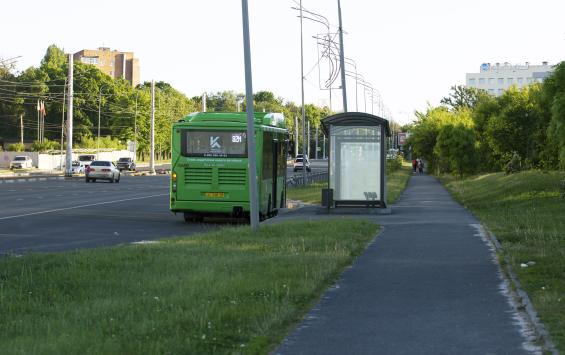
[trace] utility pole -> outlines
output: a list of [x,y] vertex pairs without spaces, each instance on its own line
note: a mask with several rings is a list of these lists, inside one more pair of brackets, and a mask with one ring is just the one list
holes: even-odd
[[152,79],[151,86],[151,109],[150,132],[150,162],[149,166],[150,174],[155,174],[154,150],[155,146],[154,138],[155,114],[155,83]]
[[303,167],[302,171],[303,175],[303,185],[307,184],[306,159],[307,153],[305,144],[306,142],[306,129],[305,125],[306,117],[305,119],[304,86],[304,76],[303,41],[303,15],[302,0],[300,0],[299,7],[300,5],[300,31],[301,65],[301,103],[302,123],[303,153]]
[[309,160],[311,158],[310,149],[311,142],[310,131],[310,123],[308,120],[307,125],[307,152]]
[[101,91],[101,87],[99,90],[99,96],[98,115],[98,123],[97,142],[97,152],[96,157],[98,161],[99,159],[100,133],[100,127],[101,109],[101,100],[102,96]]
[[63,156],[64,136],[65,116],[65,105],[66,91],[67,79],[65,79],[64,89],[62,105],[62,115],[61,128],[60,149],[60,169],[63,170]]
[[202,96],[202,112],[206,112],[207,108],[206,105],[207,95],[205,91]]
[[138,93],[136,89],[135,109],[134,122],[134,155],[135,159],[133,160],[137,161],[137,113],[138,97]]
[[41,108],[40,106],[40,102],[41,101],[37,100],[37,141],[40,141],[40,112]]
[[315,158],[318,159],[318,127],[319,129],[318,125],[316,128],[315,139]]
[[298,147],[299,140],[299,133],[298,122],[298,118],[299,117],[295,116],[295,153],[295,158],[298,154],[299,145]]
[[322,149],[323,151],[322,158],[325,159],[326,159],[326,137],[324,134],[323,139],[323,145]]
[[67,109],[68,107],[67,116],[67,136],[66,159],[66,176],[72,176],[72,154],[73,132],[73,54],[69,54],[68,65],[68,100]]
[[250,221],[251,229],[255,231],[259,229],[259,216],[258,195],[257,178],[256,155],[253,97],[252,80],[250,40],[249,27],[248,4],[247,0],[242,0],[242,15],[245,73],[246,97],[247,125],[247,141],[249,173],[249,193]]
[[24,133],[23,118],[23,114],[20,114],[20,130],[21,135],[20,142],[22,146],[24,143]]
[[343,106],[344,112],[348,112],[347,105],[347,99],[346,82],[344,53],[343,36],[342,18],[341,11],[340,0],[338,0],[338,7],[339,27],[340,49],[340,58],[341,76],[342,86],[343,102]]

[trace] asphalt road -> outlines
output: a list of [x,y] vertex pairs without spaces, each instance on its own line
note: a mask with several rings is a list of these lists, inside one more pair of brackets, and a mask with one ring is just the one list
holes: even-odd
[[223,224],[186,224],[181,214],[175,215],[169,211],[168,175],[135,177],[123,176],[120,183],[99,182],[86,184],[84,179],[60,181],[18,182],[0,185],[0,254],[12,253],[16,254],[33,251],[57,251],[113,245],[151,239],[191,234],[217,228]]
[[[122,176],[120,183],[114,184],[105,182],[85,183],[84,179],[5,183],[0,185],[0,255],[11,253],[17,254],[34,251],[58,251],[105,246],[166,237],[186,235],[218,228],[227,225],[230,221],[214,221],[214,223],[190,224],[185,223],[181,214],[175,215],[169,211],[168,175],[146,176]],[[312,173],[326,171],[326,162],[314,161],[312,165]],[[288,171],[288,176],[294,174],[291,166]]]

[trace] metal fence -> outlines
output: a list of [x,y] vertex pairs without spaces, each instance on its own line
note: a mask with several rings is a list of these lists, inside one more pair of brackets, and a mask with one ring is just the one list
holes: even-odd
[[287,186],[290,187],[300,186],[304,186],[312,184],[316,182],[324,182],[328,181],[328,172],[321,172],[317,173],[308,173],[306,176],[306,180],[305,182],[303,174],[297,174],[290,176],[287,180]]

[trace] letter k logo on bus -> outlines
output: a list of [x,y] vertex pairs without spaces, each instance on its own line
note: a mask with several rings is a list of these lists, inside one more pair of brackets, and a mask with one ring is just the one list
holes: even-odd
[[210,148],[221,148],[221,147],[218,141],[219,141],[220,137],[219,136],[217,137],[210,137]]

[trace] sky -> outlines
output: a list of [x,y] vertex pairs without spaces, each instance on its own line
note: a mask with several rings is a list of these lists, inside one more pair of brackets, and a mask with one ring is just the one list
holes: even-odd
[[[390,118],[403,124],[413,120],[415,110],[423,111],[449,94],[451,86],[465,84],[465,73],[478,72],[481,64],[487,62],[540,64],[544,61],[555,64],[565,59],[565,1],[559,0],[490,0],[399,0],[391,1],[357,0],[341,0],[344,35],[344,55],[355,62],[357,70],[376,90]],[[17,69],[22,70],[30,66],[38,66],[49,44],[55,44],[69,53],[103,46],[122,51],[131,51],[140,60],[141,81],[166,81],[188,96],[199,96],[204,92],[233,91],[245,93],[241,0],[170,0],[152,1],[112,0],[82,1],[58,0],[42,1],[20,0],[3,3],[0,25],[0,59],[20,56]],[[267,89],[288,101],[301,103],[300,44],[300,21],[296,9],[299,0],[248,0],[251,43],[251,56],[254,92]],[[321,62],[318,69],[318,45],[313,36],[329,31],[321,24],[304,18],[303,29],[305,102],[330,106],[330,91],[320,89],[320,83],[327,79],[327,63]],[[384,115],[378,104],[373,105],[352,76],[346,80],[348,110]],[[330,32],[338,32],[337,0],[303,0],[302,5],[306,10],[326,16],[330,23]],[[331,107],[335,111],[342,111],[342,96],[340,88],[332,91]],[[353,66],[347,66],[347,71],[354,71]],[[338,77],[334,87],[341,85]]]

